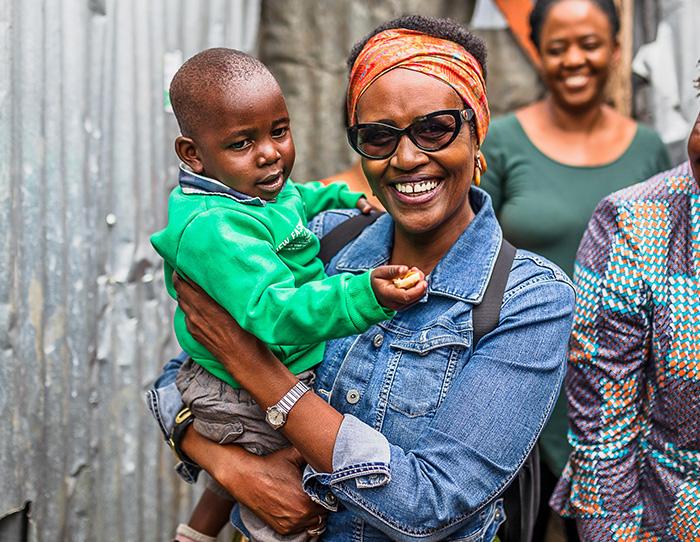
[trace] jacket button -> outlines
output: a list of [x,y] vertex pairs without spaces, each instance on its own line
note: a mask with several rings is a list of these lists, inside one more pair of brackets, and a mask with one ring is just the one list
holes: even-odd
[[337,497],[332,493],[329,492],[325,495],[324,499],[327,504],[333,506],[337,503]]
[[378,348],[383,344],[383,335],[379,334],[376,334],[373,339],[373,345]]
[[360,395],[358,391],[353,389],[347,392],[346,396],[346,400],[351,404],[356,404],[360,399]]

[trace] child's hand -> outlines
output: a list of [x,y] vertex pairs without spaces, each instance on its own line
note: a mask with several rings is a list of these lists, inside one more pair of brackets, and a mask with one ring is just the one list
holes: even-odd
[[[414,267],[410,269],[404,265],[388,265],[381,266],[373,270],[371,276],[371,285],[377,299],[380,304],[387,309],[399,311],[410,307],[422,299],[427,291],[427,282],[425,279],[425,274],[419,269]],[[414,285],[407,288],[398,287],[395,282],[396,279],[400,279],[409,274],[409,272],[418,274],[418,280]]]
[[356,208],[364,214],[368,214],[372,211],[380,212],[384,210],[370,202],[364,197],[360,197],[356,204]]

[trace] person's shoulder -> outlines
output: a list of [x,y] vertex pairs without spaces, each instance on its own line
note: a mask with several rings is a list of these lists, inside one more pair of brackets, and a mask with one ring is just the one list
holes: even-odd
[[514,112],[510,112],[502,116],[492,119],[489,125],[488,132],[485,140],[486,142],[490,136],[499,137],[506,135],[512,134],[513,127],[519,126],[519,122]]
[[517,155],[521,152],[524,147],[526,136],[519,121],[513,112],[497,118],[491,121],[488,132],[482,146],[482,150],[486,156],[488,169],[488,159],[499,161],[501,157]]
[[570,279],[566,273],[558,266],[546,258],[538,254],[522,249],[517,249],[511,272],[518,280],[521,284],[528,281],[552,281],[569,287],[573,287]]
[[661,172],[645,180],[612,193],[604,198],[601,203],[608,203],[617,207],[641,201],[659,201],[668,199],[671,195],[683,192],[694,191],[694,185],[688,162],[687,161],[675,167]]
[[548,308],[543,310],[555,311],[560,309],[569,312],[573,311],[576,296],[574,286],[567,274],[554,263],[540,255],[523,249],[518,249],[512,265],[504,295],[504,303],[515,307],[520,306],[524,303]]
[[648,148],[665,148],[665,144],[661,138],[660,134],[653,128],[640,122],[637,122],[637,139],[640,145],[642,145]]

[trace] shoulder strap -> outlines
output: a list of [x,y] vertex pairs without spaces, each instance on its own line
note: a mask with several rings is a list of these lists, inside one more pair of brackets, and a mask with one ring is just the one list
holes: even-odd
[[318,256],[325,266],[341,249],[354,239],[368,226],[378,219],[385,212],[372,212],[368,214],[361,213],[352,217],[336,226],[320,239],[320,250]]
[[503,295],[516,250],[516,248],[503,238],[501,247],[494,267],[493,272],[481,303],[473,307],[473,345],[476,345],[481,338],[496,328],[498,324]]

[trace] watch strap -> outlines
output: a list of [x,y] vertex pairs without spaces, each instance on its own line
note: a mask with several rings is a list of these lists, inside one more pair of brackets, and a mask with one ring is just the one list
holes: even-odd
[[169,443],[178,460],[193,465],[198,465],[184,453],[181,448],[181,441],[187,428],[194,422],[195,417],[188,407],[183,407],[176,416],[169,440]]
[[287,414],[289,413],[291,409],[296,403],[306,392],[310,391],[310,389],[303,381],[299,381],[284,395],[277,404],[277,408]]

